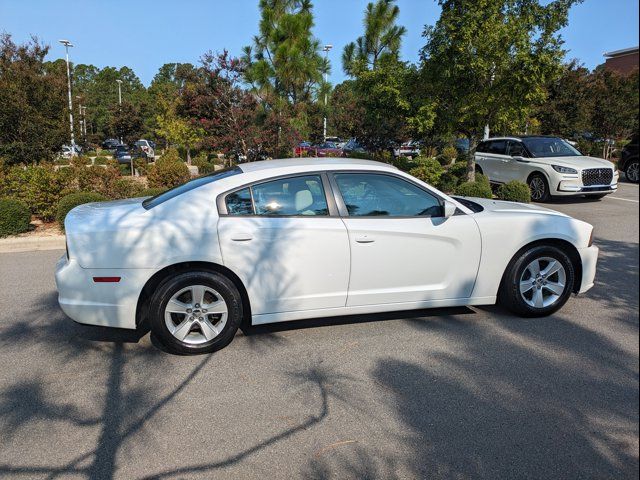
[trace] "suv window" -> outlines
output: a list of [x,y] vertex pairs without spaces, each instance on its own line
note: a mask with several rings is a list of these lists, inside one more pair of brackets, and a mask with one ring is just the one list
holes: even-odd
[[410,182],[394,176],[381,174],[365,173],[336,173],[335,178],[349,215],[354,216],[392,216],[409,217],[420,216],[435,217],[442,216],[442,207],[439,199]]
[[489,141],[488,151],[486,152],[493,154],[502,155],[506,155],[507,144],[506,140],[494,140],[490,142]]
[[525,157],[526,155],[526,151],[522,143],[521,142],[513,141],[509,141],[508,144],[508,155],[513,156],[518,156]]
[[476,152],[481,153],[483,153],[488,152],[489,142],[483,142],[479,143],[476,149]]

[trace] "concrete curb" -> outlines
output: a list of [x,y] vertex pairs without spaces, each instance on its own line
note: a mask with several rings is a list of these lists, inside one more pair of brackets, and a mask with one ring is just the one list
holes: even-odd
[[65,235],[53,235],[51,236],[38,236],[16,237],[0,239],[0,253],[10,253],[36,251],[49,250],[65,250]]

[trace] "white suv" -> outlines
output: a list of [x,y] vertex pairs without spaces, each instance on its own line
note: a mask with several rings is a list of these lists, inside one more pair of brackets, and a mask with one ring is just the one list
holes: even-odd
[[538,136],[492,138],[481,142],[476,149],[475,158],[477,171],[487,176],[492,183],[499,184],[517,180],[527,183],[531,190],[532,200],[542,202],[549,200],[553,196],[572,196],[581,195],[590,198],[601,198],[608,194],[616,191],[619,175],[614,165],[607,160],[585,156],[564,140],[556,137]]

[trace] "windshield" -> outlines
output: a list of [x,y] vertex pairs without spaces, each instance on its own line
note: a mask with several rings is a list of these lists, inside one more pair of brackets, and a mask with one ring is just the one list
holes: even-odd
[[153,197],[147,199],[142,202],[143,207],[148,210],[169,200],[177,196],[206,184],[211,183],[226,177],[243,173],[239,167],[233,167],[221,170],[214,173],[197,178]]
[[530,138],[523,138],[522,141],[533,157],[555,157],[578,156],[582,155],[580,152],[565,141],[559,138],[537,137],[532,137]]

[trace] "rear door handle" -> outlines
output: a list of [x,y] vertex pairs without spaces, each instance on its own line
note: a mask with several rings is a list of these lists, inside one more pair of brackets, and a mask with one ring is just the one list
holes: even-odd
[[231,236],[231,240],[239,242],[250,241],[253,239],[252,235],[247,233],[236,233]]
[[358,243],[365,244],[372,243],[376,240],[374,238],[366,235],[362,235],[355,238],[355,241]]

